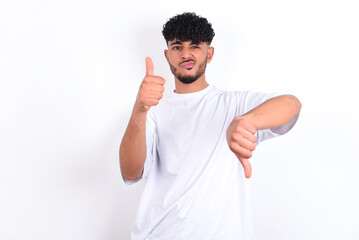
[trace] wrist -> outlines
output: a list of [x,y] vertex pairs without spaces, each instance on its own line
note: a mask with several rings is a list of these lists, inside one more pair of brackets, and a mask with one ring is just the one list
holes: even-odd
[[145,107],[141,106],[140,106],[136,103],[133,108],[132,113],[132,117],[139,118],[146,118],[148,110],[150,109],[148,108],[146,109]]
[[150,108],[150,106],[145,106],[138,101],[136,101],[133,107],[133,112],[135,112],[137,114],[146,114]]
[[245,114],[240,116],[239,116],[235,118],[235,119],[239,121],[242,120],[246,121],[247,122],[251,125],[257,130],[259,129],[257,125],[256,124],[255,118],[250,114]]

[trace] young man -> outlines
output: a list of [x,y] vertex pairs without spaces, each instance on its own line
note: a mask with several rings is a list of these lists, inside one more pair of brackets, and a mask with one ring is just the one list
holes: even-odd
[[208,84],[205,78],[206,65],[213,59],[214,48],[210,45],[214,35],[211,25],[207,20],[192,13],[185,13],[172,18],[164,25],[163,34],[167,42],[168,48],[164,53],[175,79],[175,91],[168,97],[162,98],[165,82],[163,78],[154,75],[153,64],[151,58],[146,58],[146,75],[141,84],[129,123],[120,147],[120,162],[122,174],[126,183],[131,184],[142,178],[147,179],[132,233],[132,239],[170,239],[201,240],[254,239],[250,211],[247,178],[251,177],[252,171],[249,159],[260,141],[285,133],[295,124],[302,104],[293,96],[256,93],[248,91],[224,91]]

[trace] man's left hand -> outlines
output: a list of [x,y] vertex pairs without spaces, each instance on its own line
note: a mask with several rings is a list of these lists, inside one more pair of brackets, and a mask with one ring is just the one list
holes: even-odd
[[252,155],[252,153],[256,147],[255,143],[257,142],[257,137],[255,136],[256,128],[249,122],[245,118],[237,117],[236,116],[229,126],[227,130],[227,141],[230,149],[237,157],[240,161],[243,166],[246,178],[250,178],[252,174],[252,168],[249,159]]

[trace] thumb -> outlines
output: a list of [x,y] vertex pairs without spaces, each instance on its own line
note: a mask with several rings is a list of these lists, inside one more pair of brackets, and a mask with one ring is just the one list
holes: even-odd
[[146,75],[149,76],[153,76],[154,74],[153,67],[153,63],[151,58],[149,57],[148,56],[145,60],[146,66]]
[[244,169],[245,175],[246,178],[250,178],[252,174],[252,169],[251,165],[249,161],[249,159],[240,157],[237,156],[237,157],[240,161]]

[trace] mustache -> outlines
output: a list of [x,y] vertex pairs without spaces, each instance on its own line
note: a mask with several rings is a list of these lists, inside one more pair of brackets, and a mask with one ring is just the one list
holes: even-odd
[[182,65],[180,64],[186,63],[191,61],[191,62],[195,63],[195,61],[191,59],[187,59],[189,60],[186,60],[180,63],[179,65]]

